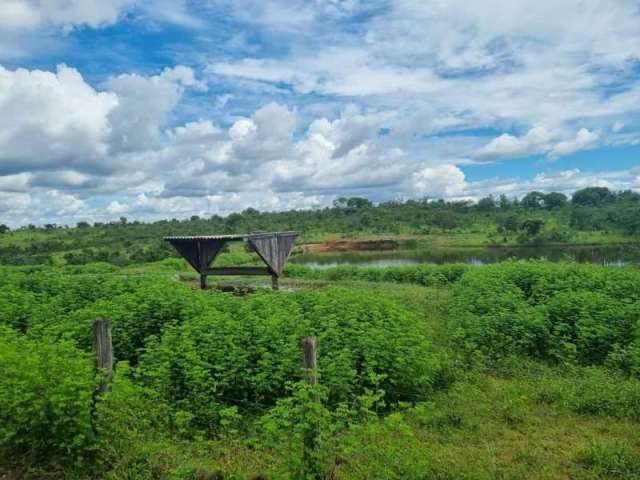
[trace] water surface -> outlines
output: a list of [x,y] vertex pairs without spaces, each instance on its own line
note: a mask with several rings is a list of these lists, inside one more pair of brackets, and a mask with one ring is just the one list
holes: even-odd
[[640,265],[640,243],[627,245],[567,246],[518,247],[436,247],[428,249],[410,250],[380,251],[309,254],[303,254],[292,257],[291,262],[306,265],[313,268],[329,268],[344,265],[367,267],[385,267],[424,264],[464,263],[480,265],[500,262],[510,259],[533,259],[553,261],[573,261],[613,266]]

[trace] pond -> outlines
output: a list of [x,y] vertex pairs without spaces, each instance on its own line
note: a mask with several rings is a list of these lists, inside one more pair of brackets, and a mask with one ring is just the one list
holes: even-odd
[[573,246],[501,247],[435,247],[430,249],[408,250],[343,252],[345,253],[310,253],[297,255],[291,258],[291,262],[315,268],[329,268],[344,265],[367,267],[381,267],[412,265],[427,263],[437,264],[452,263],[462,263],[479,265],[499,262],[511,259],[534,259],[554,261],[575,261],[583,263],[593,263],[611,266],[640,265],[640,244],[621,244],[619,245]]

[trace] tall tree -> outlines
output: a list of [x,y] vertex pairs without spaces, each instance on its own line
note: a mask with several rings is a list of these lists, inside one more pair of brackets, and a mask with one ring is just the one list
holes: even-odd
[[610,203],[615,201],[616,197],[615,193],[605,187],[588,187],[577,191],[573,194],[572,203],[576,205],[587,206],[598,206]]

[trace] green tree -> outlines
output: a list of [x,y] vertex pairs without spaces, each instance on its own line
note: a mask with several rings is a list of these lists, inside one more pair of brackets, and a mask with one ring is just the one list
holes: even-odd
[[616,199],[615,193],[605,187],[588,187],[577,191],[573,194],[572,203],[576,205],[587,206],[599,206],[611,203]]
[[545,195],[544,198],[544,207],[550,210],[563,207],[567,205],[568,199],[566,195],[562,193],[556,192],[552,192]]
[[489,196],[483,198],[478,201],[477,205],[477,209],[480,211],[491,211],[495,209],[496,207],[496,202],[493,196]]
[[627,234],[631,235],[640,234],[640,208],[638,207],[630,206],[626,208],[616,210],[613,220],[616,226],[624,230]]
[[521,204],[524,208],[534,210],[543,208],[545,205],[545,200],[546,196],[544,193],[537,191],[532,191],[525,195],[521,200]]
[[622,202],[635,203],[640,203],[640,193],[629,190],[625,190],[625,191],[618,192],[617,197],[618,201]]
[[513,204],[505,194],[501,194],[498,202],[500,209],[505,210],[510,209],[513,205]]
[[512,233],[518,231],[520,225],[520,221],[517,215],[509,215],[498,220],[498,227],[501,232],[510,232]]
[[520,229],[529,237],[533,237],[539,234],[544,226],[544,220],[538,219],[526,219],[521,225]]

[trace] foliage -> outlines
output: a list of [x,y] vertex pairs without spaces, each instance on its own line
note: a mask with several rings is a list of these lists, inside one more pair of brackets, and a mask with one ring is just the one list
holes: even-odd
[[617,365],[631,372],[638,372],[638,355],[637,351],[640,315],[640,302],[637,296],[640,286],[640,272],[632,268],[604,268],[590,265],[512,262],[468,270],[456,286],[456,315],[453,320],[454,338],[469,353],[476,352],[494,359],[516,354],[558,362],[578,363],[585,365]]
[[304,335],[316,334],[322,353],[321,372],[323,384],[329,389],[328,405],[348,404],[368,390],[382,390],[387,403],[424,396],[440,386],[445,375],[442,362],[433,352],[425,335],[417,327],[414,320],[406,311],[391,303],[364,293],[338,289],[299,292],[286,296],[262,293],[241,299],[222,294],[210,296],[201,314],[188,321],[165,328],[162,336],[149,339],[138,368],[142,381],[174,406],[176,415],[187,415],[190,425],[200,428],[213,428],[222,421],[222,412],[230,406],[236,406],[243,412],[260,411],[286,396],[288,382],[301,377],[299,342]]
[[93,436],[90,420],[90,411],[94,380],[92,365],[86,354],[80,352],[67,342],[56,343],[33,341],[5,327],[0,327],[0,457],[14,456],[26,464],[39,463],[77,464],[84,460]]
[[290,264],[285,268],[285,275],[316,280],[336,281],[355,280],[373,282],[411,283],[426,286],[444,286],[458,281],[467,270],[474,267],[463,264],[454,264],[436,265],[426,264],[411,266],[376,268],[366,268],[350,266],[344,266],[322,269],[314,269],[300,265]]

